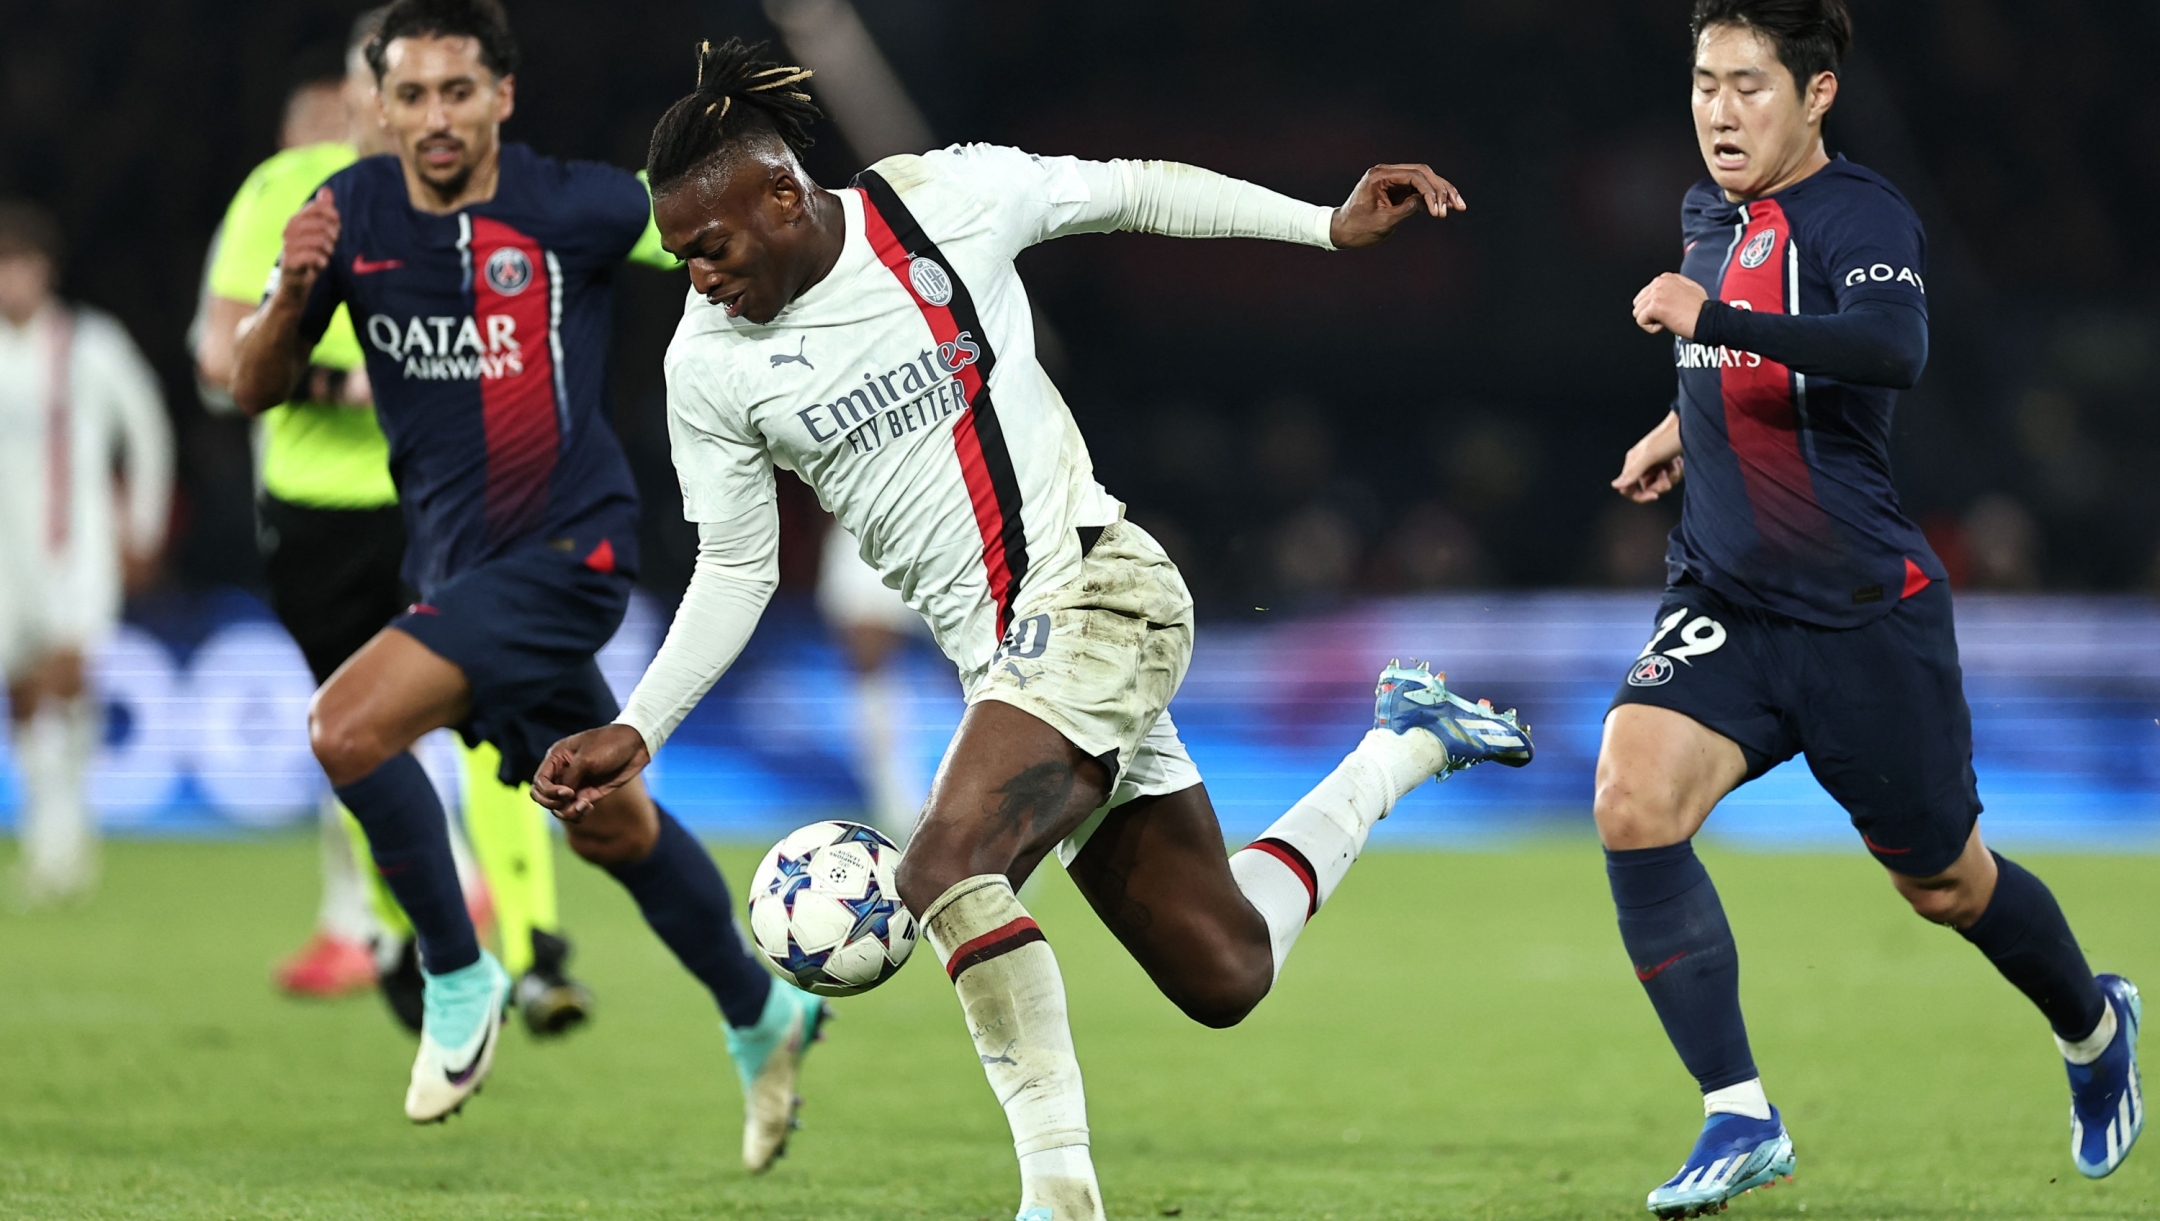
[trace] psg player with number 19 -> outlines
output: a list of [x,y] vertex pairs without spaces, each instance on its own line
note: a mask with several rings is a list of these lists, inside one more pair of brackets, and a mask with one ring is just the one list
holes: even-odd
[[2144,1121],[2134,1054],[2140,1002],[2128,980],[2092,974],[2056,900],[2038,877],[1984,847],[1949,591],[1942,566],[1899,506],[1889,475],[1888,440],[1896,392],[1915,383],[1928,352],[1924,235],[1908,203],[1883,177],[1826,154],[1821,129],[1852,34],[1843,0],[1696,0],[1694,118],[1709,177],[1686,196],[1682,271],[1659,276],[1635,298],[1634,319],[1647,332],[1672,332],[1680,390],[1673,413],[1630,451],[1615,488],[1636,501],[1652,501],[1686,477],[1683,517],[1669,545],[1670,589],[1606,721],[1594,803],[1624,944],[1669,1036],[1703,1091],[1706,1122],[1688,1161],[1647,1199],[1659,1216],[1694,1216],[1793,1170],[1793,1148],[1753,1062],[1739,1006],[1736,947],[1714,888],[1690,840],[1724,794],[1800,753],[1918,915],[1958,930],[2046,1015],[2069,1067],[2075,1166],[2089,1178],[2109,1174],[2127,1154]]
[[[234,399],[253,412],[288,399],[336,308],[347,306],[362,342],[410,538],[405,571],[423,598],[342,665],[318,691],[309,714],[312,744],[341,799],[365,827],[377,865],[416,927],[425,977],[425,1021],[405,1110],[416,1123],[440,1119],[460,1107],[488,1073],[510,979],[477,942],[457,885],[442,807],[409,746],[423,734],[446,725],[501,749],[505,781],[529,781],[549,742],[617,711],[593,657],[621,623],[635,561],[637,497],[602,401],[612,274],[649,228],[650,197],[635,175],[606,166],[553,161],[499,139],[515,95],[515,46],[496,0],[398,0],[367,50],[394,154],[363,159],[334,175],[286,228],[280,276],[238,343]],[[571,847],[621,881],[657,933],[718,1000],[746,1092],[745,1162],[761,1170],[782,1150],[795,1106],[795,1066],[822,1018],[822,1002],[773,979],[742,945],[725,883],[704,849],[637,784],[567,821]]]

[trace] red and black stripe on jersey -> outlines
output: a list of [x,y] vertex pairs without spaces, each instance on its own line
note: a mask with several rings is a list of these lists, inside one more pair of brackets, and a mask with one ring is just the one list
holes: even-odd
[[[914,301],[940,345],[969,334],[980,355],[956,373],[969,406],[954,427],[954,442],[983,546],[983,556],[1000,640],[1011,626],[1014,605],[1030,565],[1018,478],[988,384],[997,359],[968,288],[956,268],[924,231],[890,184],[874,171],[864,169],[852,182],[863,194],[866,234],[875,253]],[[950,298],[940,305],[927,300],[912,282],[911,265],[924,258],[941,270],[950,286]]]
[[[517,376],[479,379],[485,452],[483,518],[489,542],[531,531],[543,516],[567,421],[559,359],[561,284],[557,262],[533,237],[500,220],[485,216],[461,217],[460,247],[467,263],[474,317],[507,316],[515,321],[514,332],[528,337],[522,354],[523,371]],[[523,274],[507,292],[485,270],[506,251],[515,251]]]

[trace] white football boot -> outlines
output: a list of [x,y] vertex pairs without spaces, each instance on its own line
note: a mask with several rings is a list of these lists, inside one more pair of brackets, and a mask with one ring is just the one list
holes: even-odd
[[775,978],[758,1024],[746,1028],[725,1027],[728,1047],[742,1083],[744,1099],[743,1162],[752,1173],[763,1173],[784,1153],[801,1100],[797,1091],[801,1063],[831,1012],[822,999]]
[[468,1098],[477,1093],[491,1069],[512,987],[511,979],[495,957],[483,950],[478,961],[467,967],[438,976],[424,972],[423,1017],[419,1051],[414,1064],[405,1103],[406,1114],[415,1123],[442,1122],[462,1108]]

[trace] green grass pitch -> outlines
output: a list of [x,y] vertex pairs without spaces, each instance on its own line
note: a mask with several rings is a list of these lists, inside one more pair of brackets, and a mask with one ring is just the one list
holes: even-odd
[[[807,1068],[805,1124],[779,1168],[758,1180],[739,1169],[739,1097],[711,1008],[605,876],[566,858],[563,906],[601,1007],[591,1029],[553,1046],[512,1033],[485,1094],[445,1127],[411,1128],[399,1109],[411,1048],[373,998],[311,1005],[273,996],[266,969],[304,933],[314,898],[313,843],[297,836],[252,842],[111,844],[102,896],[74,912],[0,917],[0,1218],[945,1218],[1005,1221],[1018,1197],[1010,1139],[964,1036],[955,999],[927,953],[878,993],[851,1001]],[[1698,1122],[1695,1099],[1620,951],[1594,844],[1569,841],[1492,854],[1375,853],[1305,936],[1275,995],[1240,1029],[1215,1033],[1190,1024],[1155,994],[1052,866],[1027,895],[1063,963],[1089,1094],[1096,1158],[1115,1219],[1639,1218],[1643,1193],[1676,1165]],[[2040,1020],[1959,937],[1911,917],[1868,859],[1848,856],[1711,854],[1738,935],[1756,1052],[1798,1144],[1799,1181],[1737,1203],[1733,1218],[2160,1217],[2160,1147],[2144,1149],[2108,1182],[2086,1183],[2070,1166],[2063,1074]],[[2150,857],[2034,856],[2029,863],[2058,889],[2096,964],[2160,986],[2160,895]],[[745,879],[752,854],[721,851],[731,881]]]

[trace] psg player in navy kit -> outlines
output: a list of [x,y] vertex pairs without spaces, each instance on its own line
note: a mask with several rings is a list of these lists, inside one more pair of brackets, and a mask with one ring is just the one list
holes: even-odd
[[1888,442],[1895,394],[1916,382],[1927,356],[1925,241],[1913,209],[1882,176],[1826,154],[1820,130],[1852,32],[1843,0],[1696,0],[1693,111],[1708,177],[1686,195],[1682,270],[1659,276],[1635,298],[1634,319],[1646,331],[1673,335],[1680,394],[1667,419],[1629,451],[1615,489],[1649,502],[1685,481],[1684,513],[1668,549],[1669,585],[1647,645],[1630,668],[1605,724],[1594,803],[1624,944],[1669,1036],[1704,1092],[1706,1123],[1685,1165],[1647,1198],[1659,1216],[1696,1216],[1793,1170],[1792,1144],[1762,1088],[1740,1013],[1736,948],[1716,892],[1690,840],[1724,794],[1800,753],[1917,914],[1957,929],[2045,1014],[2069,1066],[2075,1165],[2090,1178],[2109,1174],[2128,1152],[2144,1121],[2134,1058],[2140,1000],[2128,980],[2091,973],[2056,900],[2038,877],[1984,847],[1947,580],[1918,529],[1901,514],[1889,475]]
[[[650,197],[636,176],[608,166],[554,161],[498,137],[515,99],[515,45],[496,0],[398,0],[368,50],[394,154],[364,159],[333,176],[286,228],[280,274],[238,345],[234,398],[253,412],[287,399],[337,305],[348,306],[362,341],[410,537],[405,571],[423,598],[330,676],[310,707],[311,743],[339,795],[366,829],[377,865],[416,925],[426,981],[425,1027],[405,1106],[414,1122],[440,1120],[462,1105],[489,1072],[509,978],[478,944],[458,888],[442,807],[409,747],[423,734],[446,725],[500,747],[506,782],[528,780],[552,741],[617,713],[593,657],[622,620],[635,565],[637,498],[603,402],[612,274],[649,231]],[[775,980],[746,953],[723,879],[699,844],[634,784],[569,824],[572,848],[622,881],[656,932],[719,1001],[746,1094],[745,1161],[761,1170],[779,1153],[792,1118],[796,1066],[823,1013],[818,1001]]]

